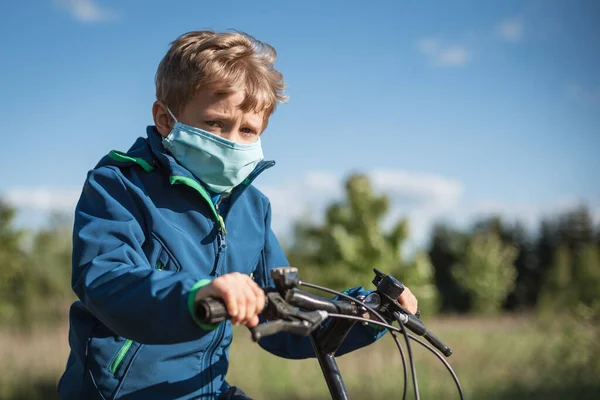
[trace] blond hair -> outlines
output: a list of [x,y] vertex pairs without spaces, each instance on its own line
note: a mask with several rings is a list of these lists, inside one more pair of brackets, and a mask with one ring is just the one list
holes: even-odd
[[236,90],[245,91],[245,98],[239,107],[244,111],[265,112],[265,122],[274,111],[278,102],[284,102],[288,97],[284,95],[285,87],[282,74],[274,68],[276,52],[272,46],[257,40],[248,34],[238,32],[218,33],[211,31],[192,31],[182,35],[172,42],[169,50],[160,63],[155,78],[157,100],[162,101],[175,113],[179,112],[196,94],[199,90],[209,85],[214,85],[220,94]]

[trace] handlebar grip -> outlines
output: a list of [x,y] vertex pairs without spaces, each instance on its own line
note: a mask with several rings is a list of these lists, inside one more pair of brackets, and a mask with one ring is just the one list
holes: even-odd
[[212,297],[208,297],[195,303],[195,308],[194,310],[197,321],[198,319],[201,323],[210,324],[216,324],[224,321],[230,318],[225,304],[222,300]]
[[452,355],[452,350],[446,345],[430,331],[426,330],[423,336],[427,341],[439,350],[444,354],[444,356],[448,357]]

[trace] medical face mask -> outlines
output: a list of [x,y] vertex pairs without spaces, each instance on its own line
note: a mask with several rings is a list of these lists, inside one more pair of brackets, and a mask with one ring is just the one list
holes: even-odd
[[198,128],[180,123],[169,110],[169,112],[175,121],[173,128],[167,137],[163,139],[163,145],[174,157],[178,162],[206,185],[211,190],[216,193],[228,193],[246,179],[264,157],[262,150],[260,138],[255,142],[250,144],[240,144],[230,141]]

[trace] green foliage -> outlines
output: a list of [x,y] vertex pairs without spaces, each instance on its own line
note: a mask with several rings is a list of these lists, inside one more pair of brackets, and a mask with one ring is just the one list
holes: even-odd
[[545,258],[550,259],[550,267],[547,275],[543,281],[538,309],[542,315],[551,316],[558,309],[569,312],[582,319],[600,321],[600,248],[594,236],[591,217],[586,209],[578,209],[559,216],[553,223],[547,221],[545,225],[547,230],[552,232],[555,246],[551,254]]
[[436,283],[441,295],[441,308],[443,312],[454,311],[466,312],[475,309],[472,296],[465,287],[457,282],[456,267],[465,264],[473,237],[483,233],[490,233],[496,235],[504,245],[518,249],[517,257],[514,261],[516,272],[516,279],[503,303],[503,308],[508,311],[538,308],[548,308],[550,312],[557,306],[565,307],[589,318],[598,318],[599,271],[598,262],[600,246],[600,229],[594,230],[591,216],[586,207],[579,207],[570,211],[542,220],[536,237],[526,231],[521,223],[507,224],[498,217],[487,217],[476,222],[472,229],[463,231],[439,224],[434,228],[428,252],[434,266]]
[[49,228],[41,230],[32,236],[31,246],[25,247],[25,233],[13,227],[15,210],[0,203],[0,273],[0,324],[15,329],[32,329],[37,325],[54,321],[59,314],[64,314],[64,304],[73,299],[70,288],[71,232],[69,221],[63,217],[53,216]]
[[596,323],[589,323],[576,316],[566,318],[561,323],[547,325],[556,331],[556,335],[552,338],[550,351],[540,355],[545,365],[551,366],[552,371],[547,371],[561,377],[563,385],[598,385],[600,373],[600,343],[598,339],[600,335],[600,325]]
[[574,265],[574,281],[579,290],[577,292],[577,313],[586,318],[592,317],[596,319],[600,319],[600,249],[593,243],[588,243],[576,254]]
[[442,313],[452,312],[456,311],[463,312],[467,312],[470,308],[470,300],[469,295],[456,280],[452,272],[453,268],[458,262],[466,246],[470,235],[452,228],[444,224],[436,224],[432,232],[432,236],[428,254],[434,268],[435,282],[440,294],[441,300],[440,308]]
[[408,224],[406,220],[399,220],[388,233],[383,230],[382,225],[389,208],[389,198],[375,195],[367,178],[361,175],[352,175],[346,182],[345,188],[346,200],[330,205],[326,212],[325,221],[322,225],[302,223],[297,224],[294,244],[288,254],[292,265],[300,266],[302,279],[316,282],[340,290],[353,286],[365,286],[374,279],[373,268],[392,274],[409,286],[414,293],[418,293],[421,310],[425,313],[433,313],[437,307],[437,291],[433,283],[433,270],[426,253],[418,253],[411,262],[405,262],[402,257],[402,245],[408,236]]
[[471,303],[474,311],[483,314],[494,314],[500,311],[503,303],[514,284],[516,276],[514,263],[519,251],[514,247],[503,243],[497,234],[489,232],[477,232],[469,241],[462,255],[452,272],[459,285],[470,295]]
[[70,284],[71,280],[71,261],[72,241],[71,236],[72,228],[70,219],[60,215],[52,215],[49,228],[38,231],[34,236],[34,240],[31,252],[31,266],[36,277],[36,292],[41,295],[52,299],[56,301],[70,301],[73,297]]
[[0,323],[11,321],[17,321],[21,322],[22,316],[20,311],[29,308],[29,300],[27,295],[30,291],[26,268],[27,264],[26,260],[26,256],[22,249],[24,233],[12,227],[15,214],[15,210],[0,202],[0,312]]
[[539,306],[541,314],[550,317],[557,310],[569,311],[584,319],[593,319],[600,320],[600,251],[594,243],[584,245],[574,253],[565,245],[561,245],[556,249],[552,266],[546,279],[540,300]]

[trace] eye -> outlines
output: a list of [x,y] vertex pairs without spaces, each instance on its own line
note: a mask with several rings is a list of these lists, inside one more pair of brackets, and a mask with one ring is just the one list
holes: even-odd
[[210,121],[205,121],[205,123],[209,126],[213,127],[218,125],[219,124],[215,121],[209,120]]
[[246,135],[256,135],[257,132],[251,128],[245,127],[243,128],[241,128],[241,132],[245,134]]

